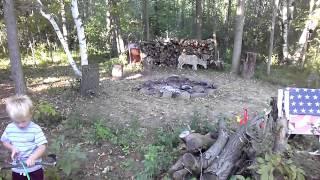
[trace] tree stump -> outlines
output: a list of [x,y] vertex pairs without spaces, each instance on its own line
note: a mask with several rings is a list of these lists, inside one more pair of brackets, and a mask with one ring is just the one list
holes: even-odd
[[95,94],[99,85],[99,68],[97,64],[94,64],[90,65],[86,65],[82,66],[82,77],[80,85],[80,94],[84,96],[89,95]]
[[257,54],[253,52],[247,52],[247,56],[246,58],[243,62],[241,70],[241,76],[246,79],[249,79],[253,77],[254,75],[256,62],[256,58]]
[[118,79],[122,78],[123,74],[123,66],[118,64],[114,65],[113,64],[112,73],[112,78],[114,79]]

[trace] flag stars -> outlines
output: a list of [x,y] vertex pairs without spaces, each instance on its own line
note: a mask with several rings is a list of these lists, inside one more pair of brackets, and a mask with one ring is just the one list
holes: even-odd
[[310,102],[308,102],[307,105],[310,106],[313,104]]
[[310,113],[314,113],[312,112],[315,110],[311,109],[309,111]]
[[294,98],[293,94],[292,96],[291,94],[290,99],[293,100]]
[[319,107],[320,103],[318,102],[315,103],[316,107]]
[[291,105],[294,106],[296,105],[296,102],[292,102]]
[[307,92],[307,89],[303,89],[304,92]]
[[297,93],[298,91],[299,93],[299,89],[295,89]]
[[301,99],[302,96],[299,94],[298,95],[298,99]]
[[[293,112],[296,113],[298,112],[297,109],[294,109]],[[319,111],[320,113],[320,110]]]
[[319,110],[318,108],[317,113],[320,113],[320,109]]
[[310,97],[311,96],[307,95],[306,94],[305,99],[309,99]]
[[315,100],[317,100],[318,96],[314,95],[313,98]]
[[302,106],[303,106],[304,103],[303,102],[299,102],[299,105]]
[[303,108],[302,110],[301,108],[301,112],[304,113],[307,111]]
[[311,92],[315,92],[315,89],[312,89]]

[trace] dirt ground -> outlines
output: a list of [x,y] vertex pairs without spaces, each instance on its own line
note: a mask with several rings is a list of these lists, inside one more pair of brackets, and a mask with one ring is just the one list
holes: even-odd
[[[200,70],[195,72],[189,69],[180,71],[163,68],[155,71],[150,75],[136,79],[128,80],[113,80],[108,76],[102,75],[99,92],[94,97],[88,98],[79,97],[76,92],[70,93],[68,84],[61,81],[48,81],[49,77],[45,77],[30,86],[29,90],[34,99],[45,99],[55,104],[57,108],[67,114],[76,113],[80,116],[89,121],[102,120],[109,126],[128,126],[133,120],[137,120],[146,134],[156,128],[171,125],[188,125],[192,117],[197,113],[206,120],[211,121],[216,121],[219,114],[223,114],[232,117],[236,115],[242,115],[244,108],[248,108],[249,118],[255,114],[263,111],[268,105],[270,97],[277,96],[277,89],[282,87],[255,80],[245,80],[230,74],[224,72],[208,71]],[[132,89],[147,80],[153,80],[168,77],[172,75],[177,75],[187,77],[194,80],[205,81],[213,83],[218,87],[214,94],[207,97],[186,100],[170,99],[148,96],[135,91]],[[127,157],[119,148],[110,144],[104,144],[99,146],[86,146],[82,148],[88,152],[88,161],[84,168],[85,179],[131,179],[133,175],[130,171],[124,171],[121,162]],[[0,85],[1,89],[0,94],[1,99],[0,110],[0,118],[5,116],[3,103],[5,98],[12,94],[12,86],[9,81],[2,81]],[[47,129],[45,130],[49,137],[65,132],[61,132],[57,129]],[[142,157],[136,156],[136,154],[130,154],[129,156],[136,161],[137,166],[141,166]],[[1,120],[1,134],[8,120]],[[49,93],[49,89],[53,87],[59,87],[57,91]],[[317,161],[311,159],[313,164],[318,167]],[[313,176],[320,178],[320,173]],[[1,149],[0,154],[4,154],[3,148]],[[72,136],[76,137],[77,133]]]
[[[242,115],[243,109],[247,108],[250,116],[257,112],[261,112],[268,107],[268,103],[271,97],[276,95],[278,87],[262,82],[254,80],[245,80],[226,73],[201,71],[195,72],[189,70],[177,71],[174,69],[165,70],[157,71],[150,75],[134,80],[103,80],[101,83],[100,96],[85,104],[82,103],[77,107],[82,108],[81,112],[88,112],[87,116],[95,116],[104,117],[114,123],[127,123],[134,118],[138,118],[139,122],[148,128],[154,128],[170,123],[188,123],[192,115],[196,112],[205,117],[211,118],[215,117],[221,113],[233,115]],[[169,76],[176,75],[187,77],[194,80],[212,82],[218,87],[215,93],[207,97],[187,100],[169,99],[150,96],[142,94],[133,90],[132,89],[147,80],[151,80],[169,77]]]

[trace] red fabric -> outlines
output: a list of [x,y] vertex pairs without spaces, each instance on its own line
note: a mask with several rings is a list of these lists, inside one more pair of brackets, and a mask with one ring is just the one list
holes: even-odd
[[140,53],[140,49],[136,48],[131,48],[130,51],[131,63],[141,62],[139,61],[141,60]]
[[244,115],[243,119],[240,120],[240,125],[245,125],[247,123],[248,119],[248,114],[247,109],[244,109]]

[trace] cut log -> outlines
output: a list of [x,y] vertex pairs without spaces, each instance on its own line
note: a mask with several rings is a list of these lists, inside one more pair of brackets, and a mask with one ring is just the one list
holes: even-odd
[[[243,153],[249,148],[245,148],[250,144],[250,139],[261,139],[260,133],[264,131],[260,128],[265,128],[260,125],[264,121],[267,116],[258,116],[250,120],[247,124],[242,126],[229,138],[225,125],[224,121],[222,120],[219,121],[219,135],[217,141],[204,153],[200,153],[200,155],[189,153],[184,154],[176,163],[175,165],[171,167],[169,173],[172,174],[173,179],[181,179],[188,174],[192,174],[193,176],[198,177],[202,180],[211,180],[215,179],[224,180],[229,179],[233,172],[242,167],[244,161],[247,157],[246,153]],[[186,170],[188,171],[181,171]]]
[[140,43],[141,51],[149,56],[154,59],[154,64],[159,65],[172,66],[176,66],[178,62],[177,61],[183,50],[188,55],[196,55],[200,58],[208,62],[208,66],[211,63],[215,63],[214,53],[214,49],[215,43],[213,39],[201,40],[195,40],[191,39],[187,40],[183,39],[179,40],[175,39],[159,39],[152,41],[144,41]]

